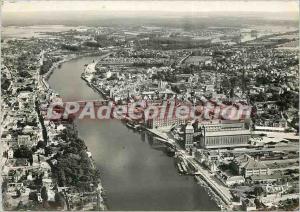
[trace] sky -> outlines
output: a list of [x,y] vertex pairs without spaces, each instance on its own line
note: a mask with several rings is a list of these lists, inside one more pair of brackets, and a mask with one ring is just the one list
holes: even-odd
[[261,1],[220,1],[31,1],[7,0],[2,7],[2,12],[31,12],[54,11],[90,11],[88,10],[109,12],[114,11],[147,11],[170,12],[216,12],[220,11],[229,12],[298,12],[299,8],[298,1]]

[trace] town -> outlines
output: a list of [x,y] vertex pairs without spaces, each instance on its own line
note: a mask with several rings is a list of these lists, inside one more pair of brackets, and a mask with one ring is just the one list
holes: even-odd
[[[126,113],[122,114],[123,123],[134,132],[146,132],[152,135],[155,143],[164,145],[167,155],[174,157],[175,167],[181,175],[190,175],[211,194],[221,209],[240,210],[292,210],[299,209],[299,82],[299,30],[265,33],[255,28],[217,27],[189,30],[175,27],[145,26],[131,27],[117,27],[76,27],[59,32],[48,32],[38,33],[26,38],[2,38],[1,43],[1,82],[2,102],[1,106],[2,184],[3,208],[7,210],[106,210],[105,189],[101,182],[101,171],[95,166],[92,155],[85,143],[79,136],[73,116],[54,120],[46,118],[47,109],[53,104],[64,101],[56,91],[49,87],[48,80],[54,70],[59,68],[66,61],[90,55],[97,55],[99,59],[82,67],[82,78],[90,87],[103,96],[104,100],[98,102],[105,104],[125,105],[138,103],[133,110],[135,114],[143,113],[148,107],[154,106],[160,110],[169,111],[171,103],[176,109],[184,104],[200,113],[210,105],[214,108],[205,116],[198,114],[197,118],[188,116],[159,116],[133,119]],[[251,109],[247,115],[228,120],[220,110],[225,107],[235,111],[246,106]]]

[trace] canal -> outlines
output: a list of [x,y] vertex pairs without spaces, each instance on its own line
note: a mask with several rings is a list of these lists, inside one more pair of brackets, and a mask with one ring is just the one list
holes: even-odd
[[[136,133],[117,120],[86,120],[77,121],[79,135],[85,142],[94,159],[97,166],[100,170],[102,183],[106,192],[108,209],[111,210],[219,210],[215,202],[211,200],[204,188],[197,184],[193,177],[187,176],[179,175],[175,166],[173,158],[167,156],[162,149],[162,148],[154,144],[150,135],[143,133]],[[100,95],[93,91],[80,77],[85,65],[97,59],[97,57],[86,57],[76,59],[66,62],[52,74],[49,80],[49,86],[60,94],[64,101],[72,101],[93,100],[102,99]]]

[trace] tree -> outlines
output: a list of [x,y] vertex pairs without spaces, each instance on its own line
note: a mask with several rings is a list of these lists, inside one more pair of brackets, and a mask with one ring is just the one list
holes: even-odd
[[26,158],[30,159],[28,158],[32,157],[32,152],[27,146],[23,146],[23,145],[19,147],[14,153],[14,157],[19,158]]
[[20,77],[26,78],[31,76],[30,75],[28,72],[24,71],[20,71],[19,73]]
[[22,201],[21,201],[18,203],[17,210],[23,210],[24,209],[24,205]]
[[46,186],[42,187],[41,192],[41,197],[43,200],[44,201],[48,201],[48,196],[46,187],[44,187]]
[[37,148],[45,148],[46,147],[46,143],[44,141],[40,140],[37,144]]
[[288,109],[293,107],[298,108],[299,106],[298,99],[299,101],[299,95],[297,95],[289,91],[287,91],[281,94],[280,95],[280,101],[277,103],[280,108],[281,111],[284,111]]
[[64,186],[66,183],[66,178],[64,170],[60,169],[58,169],[57,176],[58,174],[58,179],[59,179],[58,183],[60,186]]
[[254,194],[257,196],[261,196],[263,193],[264,192],[262,187],[258,186],[259,187],[255,187],[254,190]]
[[38,197],[36,192],[30,192],[29,195],[29,200],[38,201]]
[[191,156],[193,153],[193,152],[192,148],[190,148],[189,153]]
[[31,166],[33,162],[33,159],[32,150],[30,149],[26,146],[23,146],[23,145],[19,147],[14,153],[14,157],[17,158],[27,158],[30,164]]
[[56,202],[57,206],[64,207],[65,200],[64,199],[62,194],[60,193],[55,193],[55,204]]
[[3,180],[2,185],[2,193],[8,192],[7,191],[8,187],[8,181],[7,180]]
[[171,88],[175,93],[179,94],[180,92],[180,88],[179,90],[178,86],[172,86]]
[[256,198],[254,201],[255,204],[257,209],[262,207],[262,203]]

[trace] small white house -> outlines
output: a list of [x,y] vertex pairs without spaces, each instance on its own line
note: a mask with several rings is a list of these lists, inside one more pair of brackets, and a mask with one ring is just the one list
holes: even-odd
[[226,185],[231,186],[237,184],[241,184],[245,182],[245,178],[242,176],[232,176],[228,177],[225,181]]
[[14,155],[14,152],[12,148],[11,148],[7,151],[8,157],[8,159],[12,159]]

